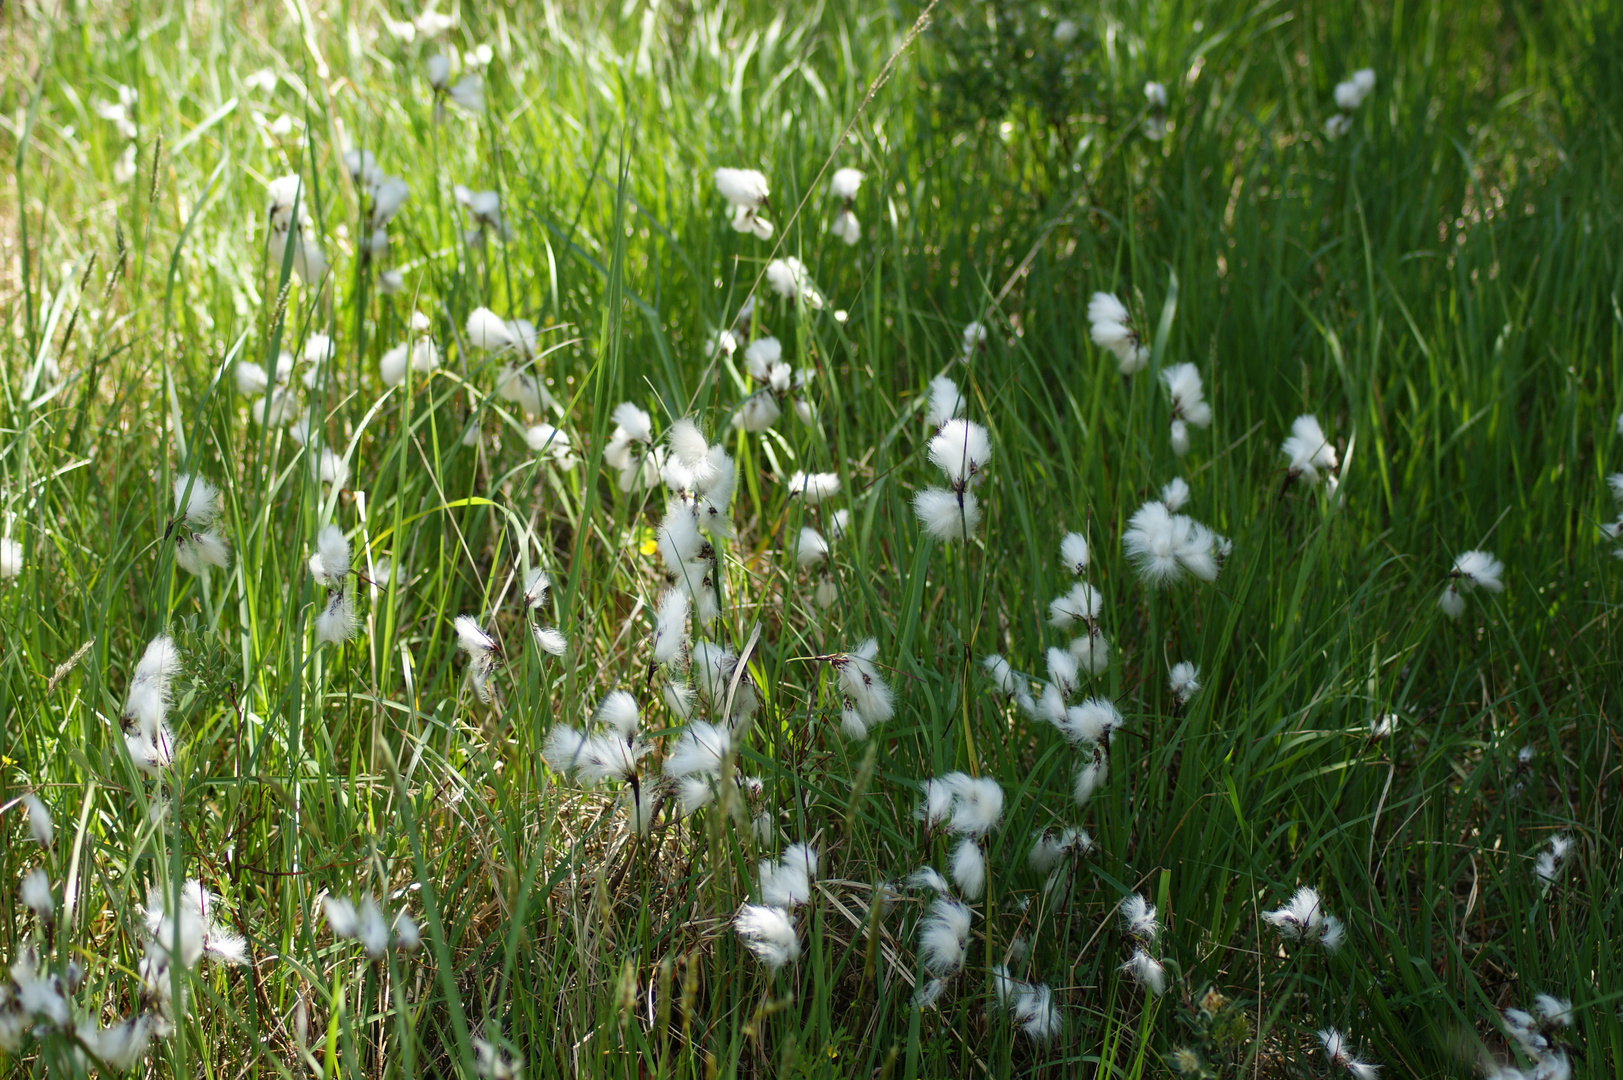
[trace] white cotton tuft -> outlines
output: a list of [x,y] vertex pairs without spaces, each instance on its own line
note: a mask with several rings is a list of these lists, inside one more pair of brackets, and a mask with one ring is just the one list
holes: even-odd
[[801,946],[789,913],[784,909],[746,903],[735,917],[734,925],[737,932],[757,958],[770,969],[776,971],[800,958]]
[[717,192],[729,205],[737,207],[753,207],[765,203],[770,195],[766,177],[758,170],[722,167],[715,170],[713,175]]
[[926,917],[920,924],[920,953],[923,966],[931,974],[940,976],[953,974],[962,967],[966,956],[973,913],[971,909],[962,903],[942,895],[933,902]]
[[1451,583],[1443,589],[1438,600],[1438,605],[1445,615],[1453,619],[1459,619],[1465,610],[1465,601],[1455,584]]
[[689,563],[698,559],[704,546],[704,541],[698,529],[698,523],[693,507],[679,499],[672,499],[668,504],[656,538],[657,550],[668,573],[677,574]]
[[1089,583],[1079,581],[1066,594],[1050,602],[1050,625],[1061,628],[1069,627],[1078,621],[1090,625],[1097,621],[1102,607],[1103,598],[1101,593]]
[[1105,748],[1113,739],[1114,733],[1124,725],[1124,719],[1114,704],[1105,698],[1090,698],[1067,710],[1061,729],[1072,742]]
[[1503,564],[1490,553],[1482,550],[1470,550],[1459,555],[1454,562],[1453,573],[1464,590],[1479,587],[1491,592],[1501,592],[1503,588],[1502,576],[1504,571]]
[[839,475],[832,473],[808,473],[797,471],[790,476],[787,485],[791,496],[801,496],[808,505],[816,505],[837,494],[841,488]]
[[1132,936],[1143,941],[1153,941],[1158,935],[1160,928],[1155,907],[1149,904],[1142,895],[1134,893],[1123,899],[1118,907],[1125,931]]
[[173,486],[175,514],[178,519],[197,529],[204,529],[212,522],[219,510],[219,490],[203,478],[189,474],[176,475]]
[[815,529],[808,526],[801,528],[795,550],[795,555],[797,563],[801,569],[811,569],[826,561],[830,550],[827,540]]
[[1329,919],[1326,914],[1319,894],[1311,887],[1305,886],[1298,889],[1285,906],[1275,910],[1263,912],[1261,918],[1276,930],[1285,940],[1310,942],[1319,941],[1324,935]]
[[942,875],[932,867],[924,866],[914,871],[906,880],[907,888],[928,889],[944,897],[949,891],[948,883]]
[[1175,477],[1162,488],[1159,498],[1169,511],[1176,513],[1186,505],[1190,497],[1190,490],[1186,481],[1180,477]]
[[679,657],[686,642],[686,622],[690,605],[689,599],[685,591],[674,588],[666,591],[658,605],[652,644],[654,661],[661,664],[668,663]]
[[982,660],[982,664],[989,674],[998,693],[1005,697],[1014,697],[1018,688],[1015,674],[1005,658],[998,654],[990,654]]
[[341,644],[351,638],[358,628],[358,621],[354,607],[352,594],[341,590],[332,593],[325,608],[315,617],[314,626],[317,644]]
[[336,525],[326,525],[317,533],[315,549],[309,560],[309,569],[319,583],[329,588],[341,585],[350,572],[351,555],[349,542],[341,528]]
[[22,796],[22,803],[27,812],[30,829],[35,840],[43,847],[50,847],[53,839],[54,829],[52,817],[44,803],[33,792]]
[[1162,502],[1153,501],[1144,504],[1133,515],[1123,536],[1123,547],[1135,569],[1148,584],[1155,585],[1176,581],[1183,573],[1177,557],[1177,546],[1174,519]]
[[1161,996],[1166,991],[1166,973],[1163,965],[1153,958],[1144,949],[1138,948],[1128,961],[1121,965],[1121,970],[1128,974],[1135,982],[1154,996]]
[[1099,675],[1109,666],[1110,649],[1108,641],[1097,627],[1090,627],[1088,633],[1072,640],[1068,646],[1070,653],[1076,658],[1079,668],[1091,675]]
[[981,517],[979,501],[973,492],[965,491],[960,495],[938,488],[927,488],[915,494],[914,509],[926,534],[939,541],[946,542],[965,540],[978,529]]
[[933,428],[939,428],[949,420],[959,416],[965,406],[965,399],[954,381],[946,376],[938,376],[932,380],[929,386],[929,395],[925,411],[926,422]]
[[540,423],[526,428],[525,437],[527,445],[535,452],[548,455],[563,469],[572,469],[577,462],[568,435],[560,429],[549,423]]
[[964,897],[971,900],[978,899],[984,894],[987,877],[986,859],[978,842],[974,839],[966,837],[954,848],[951,864],[951,875]]
[[[1167,389],[1173,419],[1194,427],[1205,428],[1210,426],[1212,419],[1211,406],[1204,401],[1202,381],[1198,368],[1193,363],[1180,363],[1162,370],[1161,378]],[[1187,440],[1184,449],[1177,451],[1180,456],[1187,451]]]
[[1050,647],[1046,653],[1047,670],[1052,683],[1058,690],[1061,697],[1067,699],[1075,693],[1079,679],[1078,664],[1076,658],[1064,649]]
[[834,662],[841,692],[861,717],[865,727],[889,721],[894,712],[893,696],[890,688],[879,673],[874,661],[877,656],[878,648],[876,639],[868,638],[851,651]]
[[1102,789],[1108,778],[1108,760],[1101,751],[1096,751],[1091,761],[1084,764],[1078,769],[1073,782],[1073,799],[1078,807],[1084,806],[1098,790]]
[[769,859],[762,859],[758,866],[759,887],[763,903],[771,907],[791,909],[811,902],[812,884],[818,872],[818,855],[814,847],[804,844],[792,844],[786,848],[782,858],[776,863]]
[[942,424],[940,430],[927,444],[930,458],[944,473],[955,490],[979,479],[992,458],[992,451],[987,430],[979,424],[963,419],[949,419]]
[[725,727],[700,720],[692,722],[678,739],[663,763],[663,772],[670,777],[703,776],[719,776],[724,758],[732,742],[731,735]]
[[563,656],[567,650],[567,639],[564,634],[555,628],[532,626],[532,635],[539,649],[543,652],[553,656]]
[[629,692],[622,690],[614,690],[605,695],[599,705],[594,718],[597,723],[617,733],[621,737],[630,741],[636,734],[640,723],[640,713],[635,699]]
[[1336,447],[1326,437],[1316,417],[1305,413],[1292,421],[1292,434],[1284,440],[1280,451],[1289,460],[1288,469],[1291,476],[1302,478],[1310,485],[1317,484],[1321,474],[1330,472],[1337,468],[1338,462]]
[[1185,660],[1173,666],[1169,674],[1169,688],[1180,705],[1186,705],[1193,696],[1202,688],[1198,680],[1199,667]]
[[1061,561],[1066,570],[1077,576],[1081,576],[1088,566],[1090,553],[1086,538],[1080,533],[1073,532],[1065,535],[1062,539],[1060,546]]
[[48,876],[43,868],[35,867],[24,876],[20,883],[18,893],[19,902],[26,908],[34,912],[42,923],[48,924],[54,921],[55,902]]
[[848,201],[854,198],[865,178],[865,174],[861,170],[851,167],[843,167],[836,170],[831,177],[828,194],[831,198]]
[[1148,363],[1151,350],[1141,345],[1137,332],[1132,326],[1128,309],[1114,295],[1098,291],[1091,296],[1088,311],[1091,338],[1096,345],[1111,352],[1117,359],[1119,371],[1124,375],[1131,375],[1143,369]]

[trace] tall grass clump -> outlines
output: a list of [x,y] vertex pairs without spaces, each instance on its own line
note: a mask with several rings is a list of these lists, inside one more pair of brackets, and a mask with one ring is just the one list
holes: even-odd
[[1623,20],[1593,5],[1024,4],[429,4],[292,0],[282,6],[32,1],[0,7],[0,145],[8,167],[0,230],[0,1067],[14,1075],[1444,1077],[1623,1076],[1619,600],[1623,593],[1623,222],[1617,211]]

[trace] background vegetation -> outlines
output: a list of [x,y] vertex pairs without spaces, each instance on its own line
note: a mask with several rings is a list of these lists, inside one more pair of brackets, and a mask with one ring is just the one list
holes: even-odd
[[[26,561],[0,591],[0,881],[42,862],[14,799],[37,791],[58,819],[52,881],[78,891],[55,948],[88,964],[83,1008],[128,1008],[147,886],[193,876],[222,896],[250,946],[250,967],[202,970],[188,1021],[152,1055],[153,1075],[430,1075],[473,1070],[472,1034],[511,1044],[534,1076],[1166,1075],[1187,1045],[1219,1076],[1323,1076],[1314,1029],[1338,1025],[1394,1076],[1468,1075],[1507,1053],[1496,1015],[1544,990],[1572,999],[1583,1073],[1623,1076],[1618,561],[1599,526],[1618,514],[1604,477],[1619,466],[1622,22],[1602,4],[1142,2],[1079,8],[942,3],[915,40],[917,4],[464,4],[444,48],[491,47],[484,114],[436,116],[423,65],[436,46],[385,29],[416,13],[364,0],[240,5],[77,1],[0,10],[0,144],[11,175],[0,209],[0,510]],[[771,977],[727,924],[753,886],[757,840],[711,811],[630,838],[612,799],[549,773],[538,752],[554,722],[580,723],[609,688],[637,691],[656,731],[677,726],[643,690],[660,498],[619,494],[599,458],[617,401],[722,429],[745,384],[703,346],[754,288],[763,320],[812,379],[821,424],[729,440],[741,467],[721,636],[744,645],[766,704],[743,754],[784,842],[816,839],[825,857],[800,963]],[[1068,528],[1089,534],[1115,658],[1096,686],[1126,714],[1107,788],[1080,812],[1069,799],[1072,750],[995,698],[974,661],[994,650],[1040,673],[1048,600],[1067,586],[1056,545]],[[957,768],[999,777],[1009,798],[968,968],[933,1011],[910,1008],[919,901],[871,916],[873,889],[946,852],[913,817],[919,779]],[[947,370],[994,436],[985,525],[966,547],[924,541],[908,500],[933,477],[916,408],[928,380]],[[571,471],[540,463],[461,328],[477,305],[545,327],[546,374],[583,461]],[[310,399],[353,478],[330,498],[285,430],[253,424],[230,365],[298,348],[315,331],[334,335],[339,357]],[[1126,517],[1175,474],[1235,551],[1217,585],[1146,592],[1120,553]],[[1125,381],[1087,338],[1087,295],[1115,290],[1155,332],[1154,364],[1198,363],[1217,419],[1177,460],[1154,370]],[[177,769],[161,786],[132,769],[117,729],[127,679],[148,638],[168,628],[184,649]],[[328,513],[396,574],[363,602],[364,635],[342,649],[313,650],[309,542]],[[334,267],[324,288],[281,290],[264,248],[265,183],[289,171],[306,176],[308,209]],[[380,296],[355,257],[360,204],[339,155],[354,144],[413,188],[390,236],[405,291]],[[779,482],[796,468],[841,474],[852,532],[834,547],[839,600],[822,613],[792,549],[808,511]],[[382,965],[333,940],[319,913],[322,891],[393,893],[422,917],[426,947]],[[204,582],[174,567],[169,481],[192,469],[222,486],[234,567]],[[872,636],[899,713],[866,744],[845,742],[819,657]],[[988,1004],[988,971],[1018,934],[1032,946],[1020,972],[1053,985],[1064,1031],[1035,1045]],[[1159,1000],[1127,983],[1114,904],[1135,889],[1160,905],[1177,981]],[[1045,909],[1025,857],[1034,830],[1066,822],[1095,834],[1069,911]],[[1338,955],[1284,949],[1257,917],[1305,883],[1350,924]],[[1279,443],[1300,412],[1316,412],[1343,458],[1338,494],[1286,483]],[[376,367],[415,309],[428,316],[447,365],[412,393],[384,393]],[[773,243],[732,232],[710,176],[721,165],[761,168],[772,182]],[[465,613],[496,629],[506,646],[500,710],[465,689],[451,620]],[[1507,588],[1448,622],[1434,603],[1456,553],[1481,545],[1505,559]],[[527,566],[552,573],[569,656],[541,661],[526,646],[517,596]],[[479,250],[461,244],[453,184],[500,191],[512,238]],[[829,298],[823,311],[787,305],[756,284],[780,237]],[[828,174],[862,168],[857,246],[829,236]],[[1368,65],[1379,81],[1343,139],[1325,137],[1333,84]],[[1178,659],[1199,663],[1205,689],[1180,711],[1165,680]],[[1144,82],[1169,88],[1166,138],[1144,138]],[[12,958],[33,924],[6,888],[0,936]],[[1575,850],[1548,890],[1532,861],[1560,833]],[[133,140],[93,110],[132,86]],[[24,1075],[72,1068],[36,1045],[2,1067]],[[987,348],[957,363],[961,327],[989,326]],[[1208,987],[1231,999],[1216,1025],[1198,1007]],[[1069,48],[1053,41],[1059,18],[1080,23]]]

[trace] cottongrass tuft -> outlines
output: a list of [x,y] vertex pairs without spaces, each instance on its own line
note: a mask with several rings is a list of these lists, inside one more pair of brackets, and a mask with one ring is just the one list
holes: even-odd
[[1169,688],[1180,707],[1186,705],[1202,687],[1198,680],[1199,668],[1191,662],[1183,661],[1173,666],[1169,674]]
[[1281,452],[1288,462],[1286,482],[1299,478],[1311,486],[1317,484],[1321,475],[1333,473],[1339,465],[1336,448],[1326,437],[1316,417],[1310,414],[1305,414],[1293,419],[1291,433],[1282,443]]
[[1564,835],[1558,834],[1550,838],[1547,849],[1539,853],[1535,863],[1535,875],[1543,886],[1547,887],[1555,883],[1559,876],[1560,869],[1565,862],[1572,848],[1572,841]]
[[1108,350],[1116,357],[1119,371],[1124,375],[1132,375],[1146,367],[1152,351],[1142,344],[1126,306],[1112,294],[1096,291],[1090,299],[1088,310],[1091,338],[1098,347]]
[[1163,965],[1142,948],[1136,948],[1130,958],[1120,966],[1120,970],[1127,974],[1140,986],[1153,996],[1160,996],[1165,992],[1167,984],[1167,975]]
[[1335,1028],[1327,1028],[1320,1030],[1317,1034],[1331,1067],[1344,1069],[1356,1080],[1375,1080],[1379,1073],[1379,1066],[1362,1060],[1353,1053],[1347,1036]]
[[734,927],[749,949],[771,970],[776,971],[797,960],[801,953],[801,945],[789,912],[781,908],[745,903],[734,918]]
[[926,971],[936,977],[950,976],[963,966],[967,954],[973,911],[967,905],[946,895],[939,895],[932,903],[926,916],[921,922],[919,934],[921,963]]
[[1180,363],[1162,370],[1161,378],[1167,389],[1171,408],[1170,438],[1174,454],[1182,458],[1190,450],[1188,427],[1208,428],[1212,421],[1212,409],[1204,399],[1202,381],[1198,368],[1193,363]]
[[1261,918],[1271,926],[1286,940],[1307,943],[1318,943],[1329,952],[1335,952],[1345,940],[1345,927],[1340,919],[1326,912],[1318,892],[1310,886],[1303,886],[1297,890],[1284,907],[1262,913]]
[[1490,553],[1482,550],[1469,550],[1457,556],[1449,576],[1449,581],[1439,597],[1438,605],[1447,617],[1457,619],[1463,614],[1465,606],[1463,595],[1478,588],[1495,593],[1503,591],[1503,564]]
[[1155,906],[1149,904],[1142,895],[1134,893],[1123,899],[1118,906],[1125,931],[1133,937],[1146,942],[1152,942],[1158,936],[1160,929]]

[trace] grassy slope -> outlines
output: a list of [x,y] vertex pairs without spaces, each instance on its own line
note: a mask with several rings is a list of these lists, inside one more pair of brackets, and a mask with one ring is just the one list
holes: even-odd
[[[306,34],[279,7],[210,12],[150,4],[45,26],[7,5],[6,160],[33,119],[6,219],[3,495],[29,567],[0,593],[6,797],[44,785],[85,889],[66,938],[129,966],[139,953],[134,904],[149,881],[198,874],[235,904],[261,963],[254,974],[212,974],[171,1067],[293,1068],[288,1019],[301,986],[350,1069],[407,1071],[462,1054],[468,1025],[499,1016],[538,1076],[572,1068],[609,1075],[771,1071],[794,1055],[812,1072],[924,1075],[1105,1063],[1134,1076],[1190,1037],[1180,997],[1221,985],[1261,1032],[1230,1063],[1298,1075],[1317,1025],[1344,1025],[1396,1074],[1464,1073],[1498,1009],[1546,988],[1576,998],[1588,1067],[1605,1076],[1621,1061],[1615,604],[1618,568],[1596,526],[1610,517],[1616,387],[1615,36],[1569,12],[1183,3],[1116,10],[1113,48],[1096,56],[1108,116],[1071,173],[1018,112],[1007,138],[940,131],[923,85],[939,57],[910,52],[835,160],[867,170],[856,249],[827,238],[817,172],[913,13],[859,4],[660,15],[493,9],[458,41],[496,46],[486,122],[433,125],[417,47],[389,40],[372,5],[312,13]],[[454,342],[477,304],[562,327],[549,370],[578,443],[601,446],[614,402],[637,399],[663,424],[693,408],[720,424],[739,384],[701,359],[703,333],[737,308],[770,247],[728,231],[707,174],[733,162],[767,170],[779,225],[813,192],[786,241],[849,321],[768,305],[765,321],[817,375],[823,424],[744,441],[724,637],[763,627],[754,667],[770,704],[745,753],[789,839],[820,836],[830,897],[807,919],[807,956],[777,981],[765,976],[723,924],[751,884],[751,840],[707,816],[634,851],[600,793],[581,793],[539,767],[540,740],[617,684],[641,688],[646,618],[632,609],[657,597],[656,561],[637,549],[658,508],[612,493],[592,454],[570,474],[537,467],[512,422],[487,411],[477,453],[459,441],[490,367]],[[981,973],[960,976],[938,1014],[909,1011],[905,980],[875,980],[862,923],[870,884],[946,853],[912,821],[913,781],[973,760],[1010,793],[972,963],[981,971],[1020,932],[1067,1010],[1064,1036],[1038,1051],[982,1012]],[[268,357],[314,330],[332,330],[343,358],[320,393],[356,476],[336,518],[410,575],[363,605],[367,635],[342,651],[311,652],[306,544],[327,512],[296,445],[250,424],[222,358]],[[1040,673],[1062,526],[1089,532],[1116,660],[1098,685],[1127,713],[1108,788],[1082,813],[1068,799],[1071,753],[1054,733],[1006,715],[964,658],[996,650]],[[1177,304],[1155,362],[1197,361],[1218,417],[1183,463],[1197,516],[1235,539],[1219,585],[1146,594],[1119,553],[1125,518],[1181,466],[1166,447],[1166,399],[1148,373],[1127,384],[1086,340],[1086,294],[1119,289],[1155,317]],[[931,476],[914,396],[952,357],[963,322],[985,314],[992,346],[957,375],[997,446],[986,525],[967,551],[924,544],[906,502]],[[451,363],[424,388],[380,400],[375,358],[401,338],[408,299],[355,298],[355,199],[337,159],[346,132],[414,187],[392,237]],[[110,723],[140,647],[164,626],[183,630],[191,662],[180,783],[156,789],[131,771]],[[307,128],[311,197],[336,269],[324,298],[296,286],[278,328],[276,270],[261,257],[263,181],[301,165],[298,140],[264,135],[253,111]],[[386,977],[331,941],[314,909],[321,889],[396,888],[413,879],[444,920],[436,945]],[[837,547],[841,602],[819,617],[784,545],[806,513],[771,479],[799,467],[843,473],[855,534]],[[839,737],[809,657],[876,635],[902,704],[871,759]],[[202,590],[162,542],[169,477],[186,461],[225,487],[237,565]],[[1113,970],[1123,954],[1108,909],[1130,887],[1159,901],[1184,982],[1149,1010]],[[1070,914],[1011,911],[1041,881],[1023,867],[1032,828],[1084,823],[1100,840]],[[1352,948],[1286,960],[1256,916],[1305,882],[1352,923]],[[504,716],[487,715],[462,690],[450,619],[496,612],[511,654]],[[1300,411],[1315,411],[1342,448],[1344,506],[1283,482],[1277,443]],[[517,571],[530,564],[552,570],[571,661],[538,663],[516,618]],[[1508,589],[1448,624],[1432,603],[1453,554],[1480,543],[1506,558]],[[482,257],[457,245],[452,182],[502,189],[516,237]],[[88,106],[121,82],[139,88],[141,173],[121,187],[109,179],[123,142]],[[42,334],[61,345],[89,254],[99,255],[55,396],[30,408],[23,393]],[[1346,140],[1319,135],[1333,81],[1372,61],[1381,81]],[[1170,140],[1119,139],[1149,77],[1174,87]],[[1579,840],[1569,876],[1541,895],[1531,858],[1556,830]],[[1185,713],[1172,709],[1164,674],[1183,657],[1200,663],[1206,688]],[[912,904],[884,922],[884,947],[912,977]],[[82,1001],[128,1000],[129,976],[98,963]],[[36,860],[8,810],[2,880]],[[1000,308],[994,295],[1060,210],[1061,220]],[[1396,739],[1371,746],[1366,723],[1387,710],[1403,716]],[[123,276],[104,298],[117,223],[130,251]],[[290,77],[269,96],[243,79],[264,66]],[[48,694],[52,669],[87,641],[90,653]],[[624,1013],[627,970],[646,995]]]

